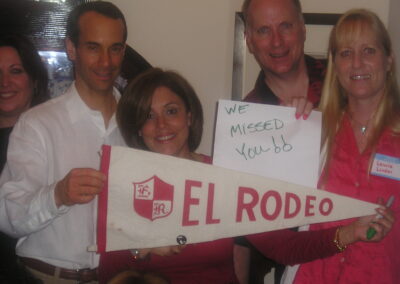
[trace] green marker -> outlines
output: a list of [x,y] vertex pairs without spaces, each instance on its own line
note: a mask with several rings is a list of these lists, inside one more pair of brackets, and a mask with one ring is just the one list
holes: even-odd
[[[370,227],[369,227],[367,231],[367,239],[369,240],[374,237],[375,233],[376,235],[376,230],[374,228]],[[393,203],[395,198],[393,194],[392,196],[390,196],[386,204],[387,209],[388,208],[391,207]],[[376,218],[382,218],[382,217],[379,213]]]

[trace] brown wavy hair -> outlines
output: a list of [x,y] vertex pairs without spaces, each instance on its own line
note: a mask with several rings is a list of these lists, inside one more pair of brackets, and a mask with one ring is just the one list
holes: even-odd
[[187,112],[191,113],[191,122],[189,128],[188,146],[191,152],[195,151],[201,142],[203,127],[203,114],[202,107],[197,95],[192,87],[182,76],[175,72],[171,71],[164,71],[158,68],[152,68],[135,78],[126,88],[118,104],[116,118],[123,137],[128,146],[136,148],[148,150],[142,138],[139,133],[146,121],[151,109],[151,104],[153,95],[156,89],[160,87],[165,87],[169,89],[182,99],[185,105]]
[[50,98],[48,91],[48,75],[46,67],[43,62],[35,46],[30,39],[25,36],[17,34],[0,34],[0,47],[10,47],[14,48],[17,52],[21,60],[23,66],[30,79],[32,80],[34,87],[30,107],[34,106],[46,101]]

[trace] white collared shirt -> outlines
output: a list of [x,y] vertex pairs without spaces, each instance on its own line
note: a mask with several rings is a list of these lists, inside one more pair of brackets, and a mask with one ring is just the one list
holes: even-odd
[[[102,114],[98,111],[93,111],[84,103],[78,94],[74,83],[65,94],[29,110],[21,116],[10,137],[6,165],[0,178],[0,230],[13,236],[20,238],[17,245],[17,252],[19,256],[35,258],[59,267],[70,269],[93,268],[98,267],[99,257],[95,252],[88,252],[88,247],[95,244],[97,209],[97,198],[89,203],[57,208],[54,197],[54,191],[56,183],[65,177],[72,168],[90,168],[99,169],[100,163],[100,152],[102,144],[116,145],[125,145],[116,124],[115,114],[111,119],[106,130]],[[114,95],[119,100],[120,94],[115,89]]]

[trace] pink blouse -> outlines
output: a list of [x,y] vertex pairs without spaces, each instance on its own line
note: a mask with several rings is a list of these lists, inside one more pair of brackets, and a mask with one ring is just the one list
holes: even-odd
[[[367,150],[360,155],[349,119],[345,116],[341,128],[336,137],[335,146],[331,160],[329,176],[325,185],[325,190],[362,200],[376,203],[379,196],[386,201],[391,195],[395,195],[395,200],[391,208],[395,213],[397,220],[392,229],[385,239],[377,243],[359,242],[350,246],[343,252],[328,258],[314,261],[301,265],[295,279],[294,283],[322,283],[326,284],[355,283],[381,283],[400,283],[400,181],[393,178],[375,176],[369,172],[372,152]],[[379,141],[376,153],[400,159],[400,135],[395,135],[389,131],[385,131]],[[349,219],[340,221],[311,225],[309,230],[318,230],[340,225],[347,225],[355,219]]]

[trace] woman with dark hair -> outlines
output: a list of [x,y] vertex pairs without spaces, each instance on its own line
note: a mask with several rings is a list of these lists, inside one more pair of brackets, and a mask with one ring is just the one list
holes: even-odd
[[[123,136],[127,145],[131,147],[193,160],[203,161],[203,158],[194,152],[200,144],[203,130],[203,113],[201,104],[195,92],[188,82],[182,77],[176,73],[159,69],[154,69],[150,72],[146,72],[147,76],[142,76],[140,81],[138,79],[136,84],[130,84],[123,93],[128,95],[122,97],[117,109],[117,120]],[[154,121],[159,120],[161,114],[168,118],[178,114],[183,116],[186,124],[181,126],[185,131],[183,138],[178,146],[181,151],[175,152],[172,150],[170,144],[176,144],[174,141],[175,137],[158,141],[161,143],[155,143],[156,138],[150,140],[147,130],[154,125]],[[165,113],[155,114],[151,103],[163,100],[168,101],[166,97],[170,97],[170,101],[176,103],[166,104],[164,109]],[[180,135],[177,133],[180,129],[175,131],[175,134]]]
[[[39,104],[49,99],[47,89],[48,79],[47,70],[42,61],[35,47],[29,39],[23,36],[22,35],[0,35],[0,174],[3,169],[6,159],[9,136],[20,115],[26,110],[31,107]],[[25,272],[19,268],[16,262],[15,247],[17,241],[0,232],[0,255],[1,259],[0,274],[0,283],[28,283]]]
[[[25,71],[33,83],[34,88],[32,96],[31,107],[41,103],[49,99],[48,88],[48,75],[47,70],[36,48],[32,42],[26,37],[21,35],[13,34],[0,35],[0,47],[9,47],[14,49],[18,54],[21,63]],[[5,57],[2,51],[1,59]]]
[[48,79],[47,70],[42,61],[35,47],[29,39],[20,35],[0,35],[0,173],[5,163],[9,135],[13,127],[22,113],[29,108],[45,101],[50,98],[47,91]]
[[[203,116],[201,104],[195,92],[188,82],[177,73],[156,68],[145,72],[137,77],[126,89],[118,104],[117,111],[117,121],[124,139],[128,146],[159,153],[205,163],[211,163],[211,158],[194,152],[200,143],[202,134]],[[105,283],[119,272],[131,269],[142,271],[154,271],[162,274],[170,280],[172,284],[200,283],[233,284],[239,283],[234,271],[233,254],[234,242],[232,237],[208,242],[168,247],[148,249],[137,249],[104,253],[100,258],[99,273],[100,283]],[[368,222],[362,221],[356,221],[342,228],[332,228],[315,232],[296,232],[289,230],[283,230],[247,236],[250,242],[264,254],[285,264],[293,264],[333,255],[338,252],[341,247],[366,238],[365,233],[368,228]],[[383,239],[383,228],[388,232],[393,221],[390,212],[382,211],[384,217],[379,222],[384,225],[377,227],[378,234],[371,241]]]

